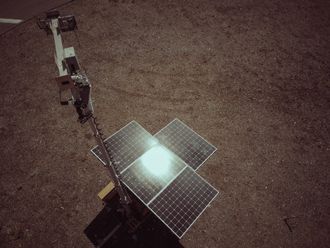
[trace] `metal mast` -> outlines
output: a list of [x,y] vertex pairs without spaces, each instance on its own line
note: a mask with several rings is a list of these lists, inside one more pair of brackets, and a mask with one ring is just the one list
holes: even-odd
[[[73,15],[61,16],[58,11],[47,12],[46,18],[42,19],[38,18],[38,25],[41,29],[45,30],[47,34],[52,34],[55,42],[55,61],[59,71],[59,75],[56,79],[59,88],[60,102],[63,105],[67,105],[70,103],[75,107],[79,117],[78,120],[82,124],[88,121],[91,128],[94,134],[95,139],[101,151],[111,178],[115,186],[115,189],[118,193],[120,198],[120,202],[128,214],[130,211],[129,205],[131,200],[127,192],[119,180],[120,175],[113,157],[109,148],[104,141],[103,135],[94,115],[91,97],[91,84],[87,77],[81,69],[73,47],[63,48],[61,32],[72,31],[76,29],[77,27],[75,19]],[[67,91],[71,91],[71,98],[62,101],[62,92]]]

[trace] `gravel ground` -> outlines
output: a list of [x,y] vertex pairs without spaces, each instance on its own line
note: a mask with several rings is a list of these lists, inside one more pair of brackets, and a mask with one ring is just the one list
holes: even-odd
[[[215,247],[329,247],[330,239],[329,183],[330,139],[329,127],[330,87],[330,1],[293,0],[289,1],[228,0],[220,1],[133,1],[78,0],[61,8],[62,13],[76,15],[79,29],[76,36],[71,33],[64,34],[64,45],[74,47],[93,85],[93,94],[95,111],[106,133],[111,134],[132,120],[136,120],[153,134],[174,118],[180,118],[219,149],[198,172],[220,190],[221,194],[180,241],[186,248]],[[54,50],[52,36],[46,36],[31,19],[0,37],[0,131],[1,137],[0,184],[0,247],[92,247],[82,231],[103,206],[96,195],[108,182],[107,174],[88,150],[95,144],[88,127],[77,124],[74,109],[58,105],[58,93],[54,79],[57,74],[53,57]],[[286,217],[291,229],[285,223]]]

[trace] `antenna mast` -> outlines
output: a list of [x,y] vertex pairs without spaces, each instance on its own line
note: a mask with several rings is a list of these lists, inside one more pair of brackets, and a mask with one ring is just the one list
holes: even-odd
[[[104,137],[94,115],[91,96],[91,85],[85,73],[81,69],[73,47],[63,48],[61,32],[74,31],[77,27],[76,21],[74,15],[62,16],[61,17],[58,11],[51,11],[46,13],[46,18],[42,19],[38,18],[38,24],[39,28],[45,30],[48,35],[53,35],[55,46],[55,62],[59,71],[59,75],[56,79],[59,88],[60,104],[65,105],[72,104],[76,109],[78,116],[78,121],[82,124],[88,122],[94,134],[95,139],[101,151],[112,181],[115,185],[115,189],[118,193],[120,198],[120,202],[128,215],[130,211],[129,205],[131,200],[126,190],[121,183],[119,179],[120,175],[110,149],[104,142]],[[71,91],[71,97],[63,101],[62,94],[65,91]]]

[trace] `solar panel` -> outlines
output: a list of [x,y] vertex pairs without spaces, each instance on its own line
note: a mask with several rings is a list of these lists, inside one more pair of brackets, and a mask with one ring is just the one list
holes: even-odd
[[167,147],[176,154],[190,166],[196,171],[216,150],[216,148],[195,132],[181,121],[176,119],[169,124],[153,136],[158,139],[160,143]]
[[[175,119],[160,131],[153,136],[135,121],[131,122],[104,141],[111,150],[120,172],[120,179],[132,193],[136,195],[159,219],[168,226],[177,237],[181,238],[216,196],[219,192],[214,188],[194,171],[205,162],[205,160],[215,152],[216,148],[179,120]],[[92,151],[96,157],[104,163],[100,149],[95,146]]]
[[[131,163],[137,159],[144,153],[151,148],[154,144],[158,143],[154,137],[135,121],[132,121],[124,127],[111,136],[106,139],[105,142],[106,146],[108,146],[112,152],[113,157],[117,164],[118,169],[120,172],[127,168]],[[98,146],[96,146],[90,151],[105,165],[105,160]]]
[[155,145],[145,153],[130,166],[121,174],[121,179],[130,190],[141,200],[146,204],[147,204],[172,180],[177,176],[182,169],[186,167],[186,164],[178,157],[165,147],[161,145]]
[[186,167],[161,193],[148,204],[148,207],[171,229],[174,234],[181,238],[184,234],[202,213],[211,202],[217,195],[218,191],[189,167]]

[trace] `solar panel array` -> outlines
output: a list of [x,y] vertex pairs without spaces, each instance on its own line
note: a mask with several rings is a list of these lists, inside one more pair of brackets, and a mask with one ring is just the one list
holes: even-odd
[[177,119],[175,119],[168,125],[157,133],[155,136],[162,144],[170,149],[182,159],[196,171],[204,162],[209,157],[216,151],[216,148],[204,139],[181,121]]
[[[208,183],[194,171],[217,149],[179,120],[176,119],[155,135],[154,137],[134,120],[104,141],[110,149],[116,162],[121,175],[120,179],[127,187],[130,191],[134,194],[165,224],[175,233],[180,239],[189,228],[215,197],[219,192]],[[94,147],[91,152],[103,163],[105,163],[100,150],[98,147]]]

